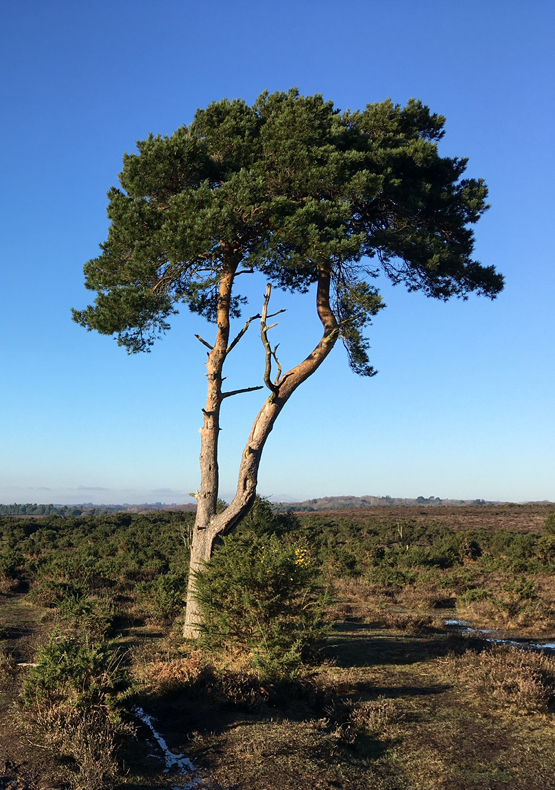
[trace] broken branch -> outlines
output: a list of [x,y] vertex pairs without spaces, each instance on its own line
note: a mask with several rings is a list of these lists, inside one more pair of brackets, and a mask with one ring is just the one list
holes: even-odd
[[253,386],[254,387],[243,388],[232,391],[226,392],[222,392],[220,396],[222,400],[225,398],[233,396],[239,394],[250,392],[258,390],[263,389],[263,385]]
[[244,335],[248,329],[248,328],[252,321],[256,319],[261,317],[259,313],[257,315],[250,317],[247,321],[242,329],[228,347],[225,354],[229,354],[232,349],[234,348]]
[[211,350],[213,350],[214,347],[202,338],[200,335],[196,334],[195,333],[195,337],[204,345]]

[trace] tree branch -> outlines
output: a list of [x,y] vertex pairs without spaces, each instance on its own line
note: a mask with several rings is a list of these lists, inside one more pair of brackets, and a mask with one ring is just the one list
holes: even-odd
[[195,336],[199,341],[200,342],[212,351],[214,347],[202,338],[200,335],[196,334],[195,335]]
[[225,392],[221,392],[221,399],[233,396],[239,394],[250,392],[258,390],[263,389],[263,385],[260,385],[251,387],[238,389],[233,391]]
[[261,337],[265,352],[265,361],[264,382],[274,397],[278,395],[279,389],[278,382],[274,383],[271,381],[272,363],[272,358],[275,358],[275,352],[277,348],[272,351],[270,343],[267,336],[268,330],[278,325],[275,323],[269,326],[267,324],[268,312],[268,308],[272,287],[268,282],[266,289],[261,317]]
[[252,321],[256,319],[261,317],[259,313],[257,315],[250,317],[247,321],[242,329],[228,347],[226,351],[226,355],[230,353],[230,351],[234,348],[244,335],[248,329],[248,328]]
[[277,350],[280,344],[277,344],[274,348],[272,352],[272,356],[276,364],[277,370],[277,374],[274,383],[275,386],[279,386],[281,378],[282,371],[282,367],[277,357]]

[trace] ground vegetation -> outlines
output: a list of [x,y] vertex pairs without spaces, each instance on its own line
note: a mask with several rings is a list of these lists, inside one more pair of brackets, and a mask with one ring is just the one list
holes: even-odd
[[[186,753],[201,770],[201,787],[291,790],[299,787],[392,790],[513,790],[555,787],[554,710],[555,660],[550,652],[526,647],[555,637],[555,549],[549,525],[552,507],[458,508],[424,508],[412,517],[378,510],[277,515],[260,502],[236,533],[219,542],[213,567],[235,567],[229,590],[222,590],[220,573],[204,578],[210,607],[225,599],[229,608],[195,644],[184,640],[177,624],[188,585],[184,576],[193,515],[170,513],[0,519],[0,778],[24,790],[55,788],[158,788],[180,786],[179,776],[164,772],[163,755],[136,710],[148,711],[174,753]],[[482,635],[445,624],[458,618],[495,631]],[[521,650],[486,641],[509,635]],[[508,514],[508,529],[498,528],[499,512]],[[482,526],[475,525],[476,510],[485,513]],[[269,591],[261,595],[264,578],[270,579]],[[251,554],[239,549],[242,540],[249,543]],[[242,620],[237,601],[245,605]]]

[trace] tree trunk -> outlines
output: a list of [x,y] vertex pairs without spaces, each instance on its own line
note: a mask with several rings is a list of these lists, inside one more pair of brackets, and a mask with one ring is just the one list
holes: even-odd
[[210,526],[216,514],[219,482],[218,455],[218,439],[220,428],[220,413],[222,398],[222,372],[228,349],[230,326],[230,309],[232,289],[237,263],[230,263],[222,276],[219,285],[217,312],[217,330],[215,342],[208,355],[207,362],[207,398],[203,414],[203,425],[200,430],[201,438],[200,466],[201,478],[200,491],[196,494],[197,508],[191,543],[186,616],[184,635],[189,637],[198,636],[197,624],[199,620],[198,604],[194,592],[194,574],[211,558],[213,539]]
[[[220,514],[216,515],[215,504],[217,497],[217,489],[210,518],[205,517],[209,510],[202,499],[202,491],[208,492],[215,479],[217,486],[217,469],[209,468],[205,459],[210,458],[217,466],[217,433],[206,429],[207,409],[205,413],[205,426],[201,431],[201,493],[198,500],[197,516],[192,540],[190,569],[184,637],[194,638],[199,635],[200,616],[195,594],[194,574],[210,558],[214,542],[219,535],[229,533],[249,511],[255,501],[261,455],[266,441],[280,412],[295,390],[314,373],[331,351],[339,335],[339,327],[330,306],[330,272],[319,270],[316,304],[319,317],[325,331],[318,344],[305,360],[280,377],[256,418],[254,422],[242,456],[236,493],[230,505]],[[203,501],[203,516],[199,515]],[[209,374],[209,399],[210,395],[210,378]],[[227,332],[229,337],[229,319]]]

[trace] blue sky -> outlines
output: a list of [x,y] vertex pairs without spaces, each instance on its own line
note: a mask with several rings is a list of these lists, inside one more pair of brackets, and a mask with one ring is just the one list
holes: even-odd
[[[0,502],[183,502],[198,485],[199,428],[204,397],[204,351],[193,336],[211,332],[197,317],[182,314],[151,354],[130,357],[111,339],[86,332],[70,321],[70,307],[85,307],[92,295],[84,290],[82,268],[106,236],[106,190],[116,182],[123,155],[150,132],[166,134],[191,121],[196,108],[225,97],[241,97],[251,103],[263,89],[321,93],[343,110],[390,97],[401,105],[414,95],[448,119],[441,153],[469,157],[468,174],[488,181],[492,207],[476,227],[476,258],[506,274],[506,289],[495,302],[479,298],[444,304],[383,284],[386,306],[371,328],[372,362],[380,373],[372,379],[358,379],[349,371],[342,348],[292,397],[268,442],[261,468],[260,491],[279,499],[354,494],[555,501],[555,376],[554,159],[553,154],[555,5],[549,0],[335,0],[247,0],[195,2],[188,0],[93,0],[85,4],[55,0],[5,0],[0,11],[2,228],[0,310],[1,407]],[[256,393],[228,400],[224,406],[221,457],[222,493],[231,495],[241,451],[261,398]],[[295,364],[319,337],[311,302],[275,293],[274,307],[288,307],[274,333],[285,363]],[[229,381],[241,387],[259,383],[263,362],[256,327],[237,354]],[[265,283],[249,285],[257,313]]]

